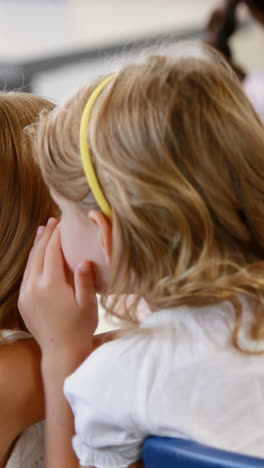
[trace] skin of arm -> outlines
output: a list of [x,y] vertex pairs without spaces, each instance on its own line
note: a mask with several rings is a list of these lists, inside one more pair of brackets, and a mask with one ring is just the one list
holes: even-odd
[[80,347],[77,354],[75,345],[73,349],[62,350],[61,354],[57,353],[55,361],[53,355],[46,354],[43,358],[42,363],[42,371],[46,400],[46,414],[47,418],[46,429],[46,446],[47,450],[46,457],[46,464],[47,468],[58,468],[62,466],[65,468],[75,468],[79,467],[79,463],[72,449],[72,438],[74,434],[74,419],[70,406],[66,400],[63,393],[63,387],[65,378],[76,369],[92,350],[91,346],[88,342],[86,346]]
[[2,468],[7,460],[13,443],[20,433],[28,427],[44,418],[44,397],[41,373],[40,370],[40,350],[35,340],[23,340],[12,343],[8,343],[0,346],[0,412],[1,416],[0,431],[0,468]]

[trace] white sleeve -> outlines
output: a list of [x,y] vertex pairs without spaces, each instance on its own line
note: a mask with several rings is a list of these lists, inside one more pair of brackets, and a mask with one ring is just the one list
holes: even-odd
[[139,334],[118,339],[103,345],[91,354],[74,373],[66,379],[64,387],[65,395],[71,406],[75,417],[75,428],[76,434],[73,439],[73,446],[81,466],[94,466],[98,468],[126,468],[131,464],[140,459],[142,447],[146,434],[140,424],[140,389],[138,383],[138,368],[142,359],[146,355],[148,338],[144,334]]

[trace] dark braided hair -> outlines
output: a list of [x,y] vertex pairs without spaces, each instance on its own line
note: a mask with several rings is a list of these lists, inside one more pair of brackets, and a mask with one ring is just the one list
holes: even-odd
[[[242,81],[245,78],[246,74],[242,68],[233,62],[232,57],[232,52],[229,43],[230,38],[237,29],[237,21],[236,12],[238,4],[242,3],[243,0],[226,0],[222,8],[214,10],[209,19],[207,26],[207,37],[206,42],[222,53]],[[250,12],[255,18],[264,23],[264,0],[244,0]]]

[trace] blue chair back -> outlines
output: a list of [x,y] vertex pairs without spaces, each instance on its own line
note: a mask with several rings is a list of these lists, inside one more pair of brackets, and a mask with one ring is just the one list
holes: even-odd
[[145,440],[143,451],[144,468],[264,468],[264,459],[257,458],[229,452],[205,446],[189,440],[173,438],[154,437],[150,437]]

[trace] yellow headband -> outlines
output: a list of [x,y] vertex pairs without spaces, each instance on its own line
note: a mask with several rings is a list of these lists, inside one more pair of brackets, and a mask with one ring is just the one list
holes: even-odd
[[107,85],[116,75],[116,73],[110,75],[99,84],[92,93],[87,102],[82,115],[80,129],[80,149],[82,161],[83,166],[86,177],[91,190],[95,198],[103,213],[110,218],[112,217],[112,210],[104,194],[97,177],[92,161],[89,147],[88,134],[88,128],[94,104],[99,96]]

